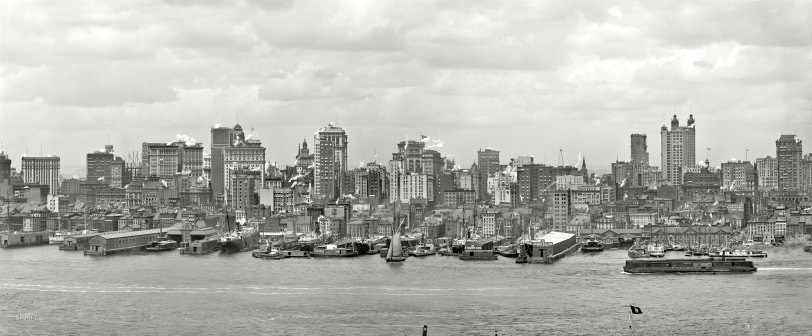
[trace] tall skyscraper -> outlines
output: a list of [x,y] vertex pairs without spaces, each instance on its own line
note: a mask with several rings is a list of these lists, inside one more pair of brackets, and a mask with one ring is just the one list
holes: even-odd
[[263,183],[265,175],[265,148],[261,146],[261,142],[256,139],[251,139],[246,137],[240,125],[235,125],[232,131],[233,139],[230,146],[221,147],[224,177],[223,180],[224,190],[228,191],[224,195],[224,200],[228,208],[234,209],[236,205],[235,201],[231,195],[236,195],[231,192],[233,185],[236,172],[247,170],[258,172],[250,176],[259,179],[254,184],[256,189],[260,189]]
[[211,128],[211,186],[213,194],[217,197],[224,197],[225,192],[224,187],[224,180],[225,182],[223,163],[223,148],[231,146],[233,138],[233,128],[216,126]]
[[635,164],[640,164],[645,167],[649,165],[649,154],[647,150],[647,135],[643,134],[632,134],[630,138],[631,140],[631,162]]
[[314,136],[314,188],[312,197],[317,200],[324,201],[336,200],[340,195],[345,194],[343,179],[347,170],[347,145],[348,147],[347,135],[343,129],[331,123],[320,129]]
[[404,203],[410,203],[412,199],[422,199],[432,202],[436,199],[435,186],[436,176],[434,172],[442,168],[442,159],[439,153],[432,150],[425,150],[425,143],[421,141],[408,140],[397,143],[398,151],[392,154],[389,171],[390,187],[390,201],[394,202],[399,200]]
[[803,173],[802,166],[802,141],[794,135],[781,135],[776,142],[776,146],[778,178],[778,188],[782,191],[799,190],[801,187]]
[[810,153],[805,155],[802,161],[803,180],[802,185],[802,189],[808,191],[806,192],[812,191],[812,153]]
[[676,115],[671,119],[670,130],[664,125],[661,128],[661,155],[662,173],[665,180],[673,185],[682,185],[683,175],[687,168],[695,167],[696,163],[695,128],[693,115],[690,115],[686,126],[680,126]]
[[110,167],[115,158],[111,146],[110,150],[98,151],[86,154],[86,159],[87,179],[88,183],[101,184],[107,184],[112,180]]
[[25,183],[35,183],[48,185],[50,189],[50,194],[58,194],[59,190],[59,182],[60,160],[59,156],[33,157],[28,157],[22,156],[22,172]]
[[488,177],[494,173],[500,171],[499,155],[499,151],[488,148],[486,150],[477,150],[477,163],[479,170],[479,199],[488,199],[487,185]]
[[7,180],[10,184],[11,168],[11,160],[5,152],[0,151],[0,183]]
[[778,160],[770,156],[763,158],[756,158],[756,167],[758,178],[759,190],[763,191],[778,190]]

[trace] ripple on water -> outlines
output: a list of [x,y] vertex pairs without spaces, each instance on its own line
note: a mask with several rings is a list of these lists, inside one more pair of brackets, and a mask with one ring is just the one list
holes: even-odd
[[[608,250],[596,255],[574,254],[552,265],[516,265],[510,258],[489,262],[463,262],[458,259],[438,256],[409,260],[395,269],[375,255],[342,260],[295,259],[268,261],[251,258],[249,254],[189,256],[175,254],[123,255],[106,258],[93,258],[43,247],[26,249],[0,250],[0,311],[7,319],[0,326],[8,329],[9,334],[64,334],[66,329],[75,334],[188,334],[217,335],[226,333],[307,335],[326,334],[418,335],[424,323],[429,325],[430,334],[499,334],[614,335],[628,332],[628,304],[643,307],[644,314],[633,317],[634,328],[647,335],[696,334],[744,334],[749,328],[757,334],[805,334],[811,326],[806,312],[812,310],[812,258],[800,251],[771,252],[769,259],[756,261],[760,270],[754,274],[719,275],[687,274],[645,276],[622,274],[625,250]],[[24,324],[7,317],[22,313],[36,313],[40,320]]]

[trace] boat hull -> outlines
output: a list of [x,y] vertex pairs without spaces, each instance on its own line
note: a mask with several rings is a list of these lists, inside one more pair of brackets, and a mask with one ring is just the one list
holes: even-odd
[[391,257],[389,258],[385,258],[386,262],[402,262],[406,260],[408,258],[404,257]]
[[593,252],[602,252],[604,249],[604,247],[600,246],[601,247],[583,246],[581,248],[582,253],[583,252],[588,252],[592,253]]
[[638,274],[641,273],[748,273],[753,272],[757,269],[751,261],[747,261],[742,258],[723,258],[718,260],[714,259],[678,259],[656,260],[627,260],[623,268],[626,273]]
[[462,252],[459,257],[460,260],[469,261],[485,261],[496,260],[498,259],[497,255],[492,252],[494,251],[486,250],[467,250]]
[[228,240],[221,240],[220,243],[221,247],[221,251],[226,252],[243,252],[252,250],[259,245],[259,240],[260,240],[258,231],[255,231],[242,235],[238,237],[233,237]]
[[541,243],[524,244],[520,246],[520,255],[516,262],[519,263],[552,263],[561,258],[579,249],[582,245],[576,239],[575,234],[556,232],[552,232],[542,237]]

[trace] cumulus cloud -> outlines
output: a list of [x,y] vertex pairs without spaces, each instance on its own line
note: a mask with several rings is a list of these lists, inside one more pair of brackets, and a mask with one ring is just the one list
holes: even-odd
[[[570,142],[573,152],[583,152],[596,164],[627,155],[627,133],[655,134],[672,113],[697,115],[698,147],[710,146],[723,157],[731,157],[745,141],[752,152],[771,153],[777,133],[798,131],[802,138],[810,137],[812,101],[812,28],[806,17],[812,4],[795,1],[748,2],[732,1],[653,2],[649,1],[453,1],[230,1],[140,0],[124,2],[85,1],[64,3],[41,1],[12,2],[0,9],[0,129],[9,148],[27,146],[21,139],[41,131],[26,124],[35,124],[51,133],[55,143],[66,131],[89,125],[106,125],[95,134],[75,136],[76,142],[120,135],[122,152],[138,148],[138,141],[160,141],[168,134],[187,133],[206,143],[207,128],[214,123],[252,125],[270,146],[268,157],[285,163],[302,136],[333,120],[352,133],[350,155],[360,161],[402,139],[392,134],[423,132],[443,135],[443,151],[459,153],[459,161],[468,165],[478,144],[489,143],[518,155],[533,152],[542,144],[539,161],[556,162],[558,148]],[[56,143],[54,150],[65,152],[63,162],[81,167],[82,154]],[[761,125],[766,131],[748,135],[746,125]],[[658,156],[656,143],[649,143],[653,160]],[[42,142],[52,136],[43,132]]]

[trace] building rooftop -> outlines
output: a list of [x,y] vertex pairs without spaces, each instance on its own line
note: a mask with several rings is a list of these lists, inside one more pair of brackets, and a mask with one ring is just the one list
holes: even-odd
[[546,234],[540,238],[542,240],[548,243],[554,244],[568,239],[574,236],[575,235],[571,233],[557,232],[553,231]]
[[159,233],[167,229],[148,229],[150,230],[131,231],[121,232],[103,233],[99,234],[102,238],[106,239],[110,239],[128,237],[133,237],[142,235],[153,234]]

